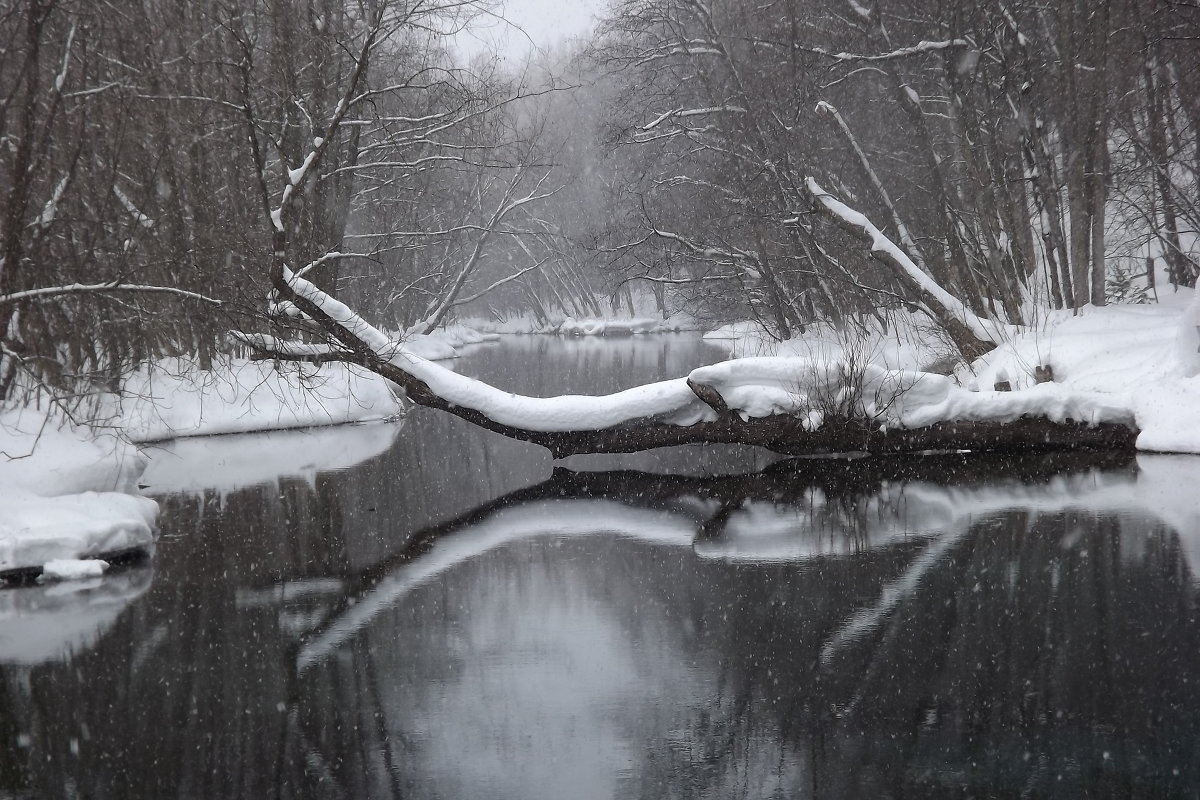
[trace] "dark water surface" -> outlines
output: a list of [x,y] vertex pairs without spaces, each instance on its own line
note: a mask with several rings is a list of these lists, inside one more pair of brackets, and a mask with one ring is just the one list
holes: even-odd
[[[153,560],[96,581],[0,592],[0,797],[189,798],[513,798],[1072,797],[1191,797],[1200,792],[1200,459],[1174,456],[949,457],[781,461],[760,452],[690,448],[631,456],[552,461],[538,448],[502,439],[444,415],[417,410],[403,423],[181,441],[156,451],[144,481],[162,506],[162,537]],[[525,338],[476,349],[458,368],[524,394],[600,393],[679,374],[722,355],[692,336],[611,340]]]

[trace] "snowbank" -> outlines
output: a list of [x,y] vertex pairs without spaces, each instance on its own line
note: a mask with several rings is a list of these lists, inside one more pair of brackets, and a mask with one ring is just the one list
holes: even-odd
[[575,336],[618,336],[676,332],[699,329],[694,321],[687,317],[681,315],[665,319],[656,317],[624,318],[566,318],[553,332],[560,335]]
[[150,442],[185,436],[295,428],[386,419],[398,413],[401,408],[385,380],[357,366],[331,362],[318,367],[308,364],[286,364],[277,370],[273,362],[231,359],[212,371],[199,371],[180,362],[162,362],[133,376],[124,386],[126,397],[119,412],[122,428],[131,441]]
[[444,360],[458,357],[460,349],[468,346],[495,341],[500,338],[499,333],[491,332],[485,333],[465,324],[454,323],[426,334],[405,334],[393,336],[398,340],[402,340],[408,350],[428,360]]
[[839,328],[828,322],[814,323],[788,340],[779,340],[758,321],[750,320],[725,325],[705,334],[704,338],[714,344],[726,346],[733,358],[768,356],[806,357],[816,360],[841,361],[848,356],[860,363],[873,363],[893,369],[921,371],[928,370],[945,361],[953,351],[953,345],[919,313],[892,310],[882,319],[866,315],[853,315]]
[[[734,323],[705,335],[708,340],[726,345],[737,362],[757,363],[766,356],[781,359],[775,370],[801,371],[797,359],[811,362],[809,379],[788,381],[781,375],[759,375],[761,366],[730,368],[719,364],[691,377],[717,387],[730,406],[746,416],[802,412],[843,402],[851,386],[838,385],[826,374],[821,391],[813,394],[815,376],[841,366],[862,377],[859,410],[886,427],[919,427],[947,420],[1008,422],[1029,414],[1057,421],[1112,422],[1133,425],[1140,431],[1137,448],[1148,451],[1200,453],[1200,295],[1184,288],[1153,305],[1121,305],[1046,313],[1038,325],[1011,338],[969,366],[959,367],[950,380],[923,371],[945,366],[950,349],[918,314],[903,312],[889,315],[886,326],[871,318],[855,318],[841,331],[820,323],[791,339],[777,342],[757,321]],[[1040,383],[1037,368],[1048,368],[1054,380]],[[1007,383],[1015,391],[994,392],[997,383]],[[807,424],[820,424],[814,414]]]
[[1200,454],[1200,376],[1187,379],[1169,380],[1133,391],[1132,402],[1136,423],[1140,431],[1137,441],[1138,449],[1146,451],[1189,453]]
[[5,509],[0,517],[0,573],[39,569],[48,562],[65,559],[89,559],[136,550],[149,550],[153,544],[153,525],[158,513],[158,505],[148,498],[113,492],[85,492],[77,494],[45,497],[21,490],[5,490]]
[[39,571],[48,562],[66,559],[86,559],[133,550],[150,550],[154,541],[153,526],[159,510],[155,501],[127,494],[145,462],[130,446],[113,436],[97,437],[91,429],[78,428],[32,408],[0,412],[0,487],[0,573]]
[[115,434],[76,426],[41,409],[27,407],[0,410],[0,495],[7,491],[22,489],[43,496],[102,490],[123,491],[132,489],[146,462],[138,451]]
[[723,343],[732,348],[742,348],[742,354],[747,356],[768,355],[777,355],[776,348],[780,341],[758,321],[748,320],[724,325],[703,334],[703,338],[714,343]]
[[1136,447],[1146,451],[1200,453],[1200,345],[1200,294],[1183,288],[1159,304],[1110,306],[1084,309],[1078,314],[1052,312],[1040,328],[1016,337],[957,373],[957,377],[968,386],[989,387],[1004,379],[1016,390],[1042,389],[1036,385],[1035,367],[1048,365],[1053,373],[1053,385],[1065,394],[1101,396],[1112,406],[1123,408],[1140,433]]

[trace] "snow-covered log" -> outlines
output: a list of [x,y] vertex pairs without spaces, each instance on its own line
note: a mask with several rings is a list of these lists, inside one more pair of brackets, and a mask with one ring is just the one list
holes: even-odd
[[[456,373],[417,356],[309,282],[282,266],[273,277],[280,298],[293,304],[328,333],[337,358],[363,366],[397,384],[414,403],[451,413],[488,430],[548,448],[557,458],[580,453],[628,452],[695,443],[751,444],[791,455],[854,451],[895,452],[937,449],[1032,450],[1052,448],[1132,448],[1136,434],[1129,409],[1109,404],[1105,397],[1066,392],[1052,383],[1022,392],[971,392],[940,376],[870,367],[849,375],[842,365],[787,358],[740,359],[693,370],[689,376],[637,387],[606,396],[523,397]],[[271,356],[294,357],[308,350],[262,339]]]

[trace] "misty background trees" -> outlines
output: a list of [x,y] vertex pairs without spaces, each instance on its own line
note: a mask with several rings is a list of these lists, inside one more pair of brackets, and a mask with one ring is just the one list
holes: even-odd
[[[0,397],[47,386],[62,394],[115,389],[124,371],[161,356],[196,355],[202,367],[231,346],[226,331],[295,324],[265,317],[272,253],[389,330],[423,332],[464,315],[599,316],[653,303],[663,312],[685,308],[711,324],[753,316],[783,337],[819,320],[918,308],[966,357],[987,350],[1006,324],[1035,324],[1043,310],[1145,298],[1197,280],[1200,219],[1200,10],[1168,0],[1015,2],[968,5],[940,0],[745,3],[732,0],[617,0],[604,12],[593,36],[521,63],[461,55],[454,37],[478,14],[504,13],[487,3],[440,0],[138,0],[4,0],[0,16]],[[840,210],[860,213],[902,251],[900,261]]]

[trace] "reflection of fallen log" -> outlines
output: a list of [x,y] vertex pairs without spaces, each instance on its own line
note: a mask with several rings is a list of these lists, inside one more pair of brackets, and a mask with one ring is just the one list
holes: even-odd
[[716,506],[736,507],[754,500],[786,504],[805,501],[814,488],[833,501],[874,494],[882,483],[892,481],[921,482],[936,486],[964,486],[1003,478],[1020,482],[1036,482],[1060,473],[1084,470],[1134,468],[1133,456],[1120,452],[1081,453],[1059,452],[1017,456],[996,454],[943,454],[915,460],[887,457],[848,459],[785,459],[754,473],[708,476],[663,475],[630,470],[588,472],[556,467],[550,479],[505,495],[448,520],[413,533],[403,548],[390,558],[356,575],[350,585],[366,584],[400,564],[420,555],[436,540],[473,525],[506,508],[547,499],[613,499],[630,506],[690,513],[696,502],[716,501]]
[[[1129,457],[1111,453],[1089,459],[1076,453],[1019,458],[944,456],[915,461],[892,458],[837,460],[796,459],[780,462],[759,473],[710,477],[666,476],[630,471],[588,473],[557,469],[549,480],[504,496],[453,519],[414,534],[396,556],[346,580],[345,594],[306,638],[296,661],[301,671],[325,657],[413,589],[473,557],[515,541],[542,536],[618,535],[653,543],[693,548],[700,557],[734,560],[788,561],[849,555],[882,545],[914,543],[943,528],[942,503],[923,504],[918,510],[898,501],[892,509],[882,509],[877,501],[895,481],[953,493],[1003,477],[1022,491],[1067,470],[1117,469],[1133,462]],[[795,539],[786,548],[762,539],[763,520],[772,518]],[[738,539],[738,530],[757,529],[748,539]],[[935,509],[929,520],[920,519],[927,504]]]

